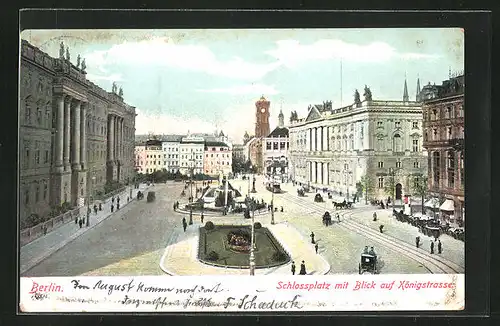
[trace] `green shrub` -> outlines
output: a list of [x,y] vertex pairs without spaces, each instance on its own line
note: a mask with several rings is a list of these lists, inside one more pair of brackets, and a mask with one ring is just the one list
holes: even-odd
[[254,225],[254,229],[258,229],[262,228],[262,226],[260,222],[255,222]]
[[272,256],[272,260],[275,262],[281,262],[286,261],[287,257],[283,252],[279,251],[276,251]]
[[211,251],[207,256],[207,260],[213,261],[217,261],[219,258],[219,254],[217,252],[213,251]]
[[214,229],[215,227],[214,223],[210,221],[207,221],[205,224],[205,229],[209,231]]

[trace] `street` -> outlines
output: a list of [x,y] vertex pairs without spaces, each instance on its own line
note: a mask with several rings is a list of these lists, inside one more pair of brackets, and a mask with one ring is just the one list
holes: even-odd
[[[274,195],[274,203],[278,210],[275,214],[275,224],[284,223],[295,228],[302,237],[296,241],[303,241],[312,246],[309,235],[314,232],[316,241],[319,245],[318,253],[332,266],[328,274],[358,273],[361,252],[365,246],[373,246],[379,258],[379,268],[381,274],[402,273],[450,273],[464,267],[464,245],[461,241],[445,236],[441,236],[444,250],[442,254],[434,254],[435,258],[428,255],[430,239],[420,234],[422,241],[422,248],[418,250],[414,246],[414,238],[418,233],[417,229],[407,224],[399,222],[391,215],[391,209],[383,210],[361,204],[350,210],[335,210],[325,194],[326,203],[313,203],[314,193],[308,193],[306,197],[298,197],[294,186],[290,183],[281,185],[284,193]],[[148,204],[145,199],[141,201],[134,201],[105,220],[94,229],[89,230],[27,272],[24,276],[106,275],[166,275],[158,265],[167,246],[178,239],[179,234],[182,230],[182,217],[189,221],[188,215],[173,211],[173,203],[178,200],[182,205],[186,202],[190,192],[189,186],[185,197],[179,197],[185,183],[169,182],[165,184],[156,184],[148,190],[156,192],[156,201]],[[271,203],[272,194],[263,186],[263,177],[257,177],[256,186],[257,193],[250,193],[251,197]],[[227,216],[205,216],[205,222],[209,220],[227,223],[233,221],[240,223],[244,221],[241,213]],[[238,179],[229,181],[237,189],[241,189],[243,196],[247,193],[248,181]],[[321,215],[327,210],[332,213],[333,225],[327,227],[322,224]],[[271,213],[267,212],[256,215],[255,220],[265,224],[271,224]],[[187,228],[197,228],[200,224],[199,215],[193,214],[194,225]],[[378,212],[379,222],[373,222],[371,218],[374,211]],[[379,234],[378,227],[381,223],[385,225],[385,234]],[[342,216],[339,223],[334,215],[338,212]],[[279,212],[282,205],[285,212]]]

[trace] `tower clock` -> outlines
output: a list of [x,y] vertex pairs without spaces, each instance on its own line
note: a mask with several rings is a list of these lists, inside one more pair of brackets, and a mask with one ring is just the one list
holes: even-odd
[[269,111],[270,105],[270,101],[266,100],[263,95],[255,104],[256,106],[256,113],[255,136],[258,137],[266,137],[270,134],[269,118],[270,114]]

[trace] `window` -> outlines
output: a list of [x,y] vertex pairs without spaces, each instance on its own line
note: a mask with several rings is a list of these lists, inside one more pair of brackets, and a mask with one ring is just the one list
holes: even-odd
[[274,142],[273,145],[273,150],[278,150],[278,142]]
[[464,117],[464,110],[463,105],[460,105],[459,108],[458,113],[458,117]]
[[35,203],[38,203],[39,199],[40,189],[39,185],[36,185],[35,190]]
[[401,161],[398,160],[396,163],[396,168],[401,168],[402,163],[401,165]]
[[46,165],[49,161],[49,151],[47,150],[45,150],[44,162]]
[[450,119],[453,118],[453,111],[451,106],[449,106],[448,108],[447,106],[446,113],[446,118]]
[[43,195],[43,199],[45,200],[47,199],[48,191],[48,187],[47,183],[44,183]]
[[29,205],[30,200],[29,195],[29,189],[26,189],[25,192],[25,205]]
[[283,150],[286,148],[286,143],[285,142],[281,142],[280,145],[280,149]]
[[401,128],[401,122],[400,121],[396,121],[395,124],[395,128],[397,129]]
[[378,121],[377,123],[377,127],[380,128],[384,127],[383,126],[383,122],[382,121]]
[[452,127],[448,127],[447,131],[448,131],[447,133],[448,139],[452,139]]
[[439,140],[437,129],[433,129],[433,140]]
[[463,152],[460,152],[460,163],[459,168],[460,172],[459,172],[461,187],[465,186],[464,185],[464,159]]
[[435,109],[433,109],[432,114],[432,120],[437,120],[437,110]]
[[384,166],[384,162],[380,161],[378,163],[378,168],[383,168]]
[[433,168],[434,174],[433,179],[434,177],[434,182],[435,186],[439,186],[440,176],[440,153],[438,152],[434,152],[433,155]]
[[383,177],[379,177],[378,180],[378,188],[380,189],[384,188],[384,179]]
[[412,128],[414,129],[418,129],[418,122],[412,122]]
[[35,164],[38,164],[36,165],[40,164],[40,151],[38,148],[35,152]]
[[400,135],[399,134],[395,134],[393,138],[393,151],[396,152],[401,152],[403,151],[402,144],[402,139]]
[[41,125],[42,121],[42,113],[41,109],[38,108],[37,111],[37,115],[36,120],[37,118],[37,124],[40,125]]
[[30,151],[31,150],[27,149],[25,151],[25,161],[24,163],[25,167],[29,167],[30,166],[29,162],[30,158]]
[[26,124],[30,124],[31,120],[31,107],[29,102],[27,101],[26,100],[25,111],[25,122]]
[[419,150],[419,146],[418,139],[413,139],[412,142],[412,151],[414,152],[418,152]]
[[420,168],[420,165],[418,161],[415,161],[413,164],[414,168]]

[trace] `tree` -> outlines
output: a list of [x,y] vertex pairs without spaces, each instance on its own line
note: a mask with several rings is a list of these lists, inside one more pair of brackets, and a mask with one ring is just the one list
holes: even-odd
[[427,194],[428,185],[427,184],[427,177],[421,174],[415,176],[413,181],[412,184],[412,191],[416,194],[414,195],[420,196],[421,200],[421,212],[424,213],[424,201],[425,197]]
[[361,191],[365,193],[365,204],[369,203],[368,202],[368,198],[369,194],[371,194],[373,190],[373,184],[372,180],[369,175],[364,175],[363,177],[362,175],[360,182],[358,182],[357,187],[359,183]]
[[386,194],[392,198],[393,204],[395,199],[393,197],[395,193],[396,184],[395,181],[395,177],[392,173],[392,175],[389,175],[389,178],[384,180],[384,190]]

